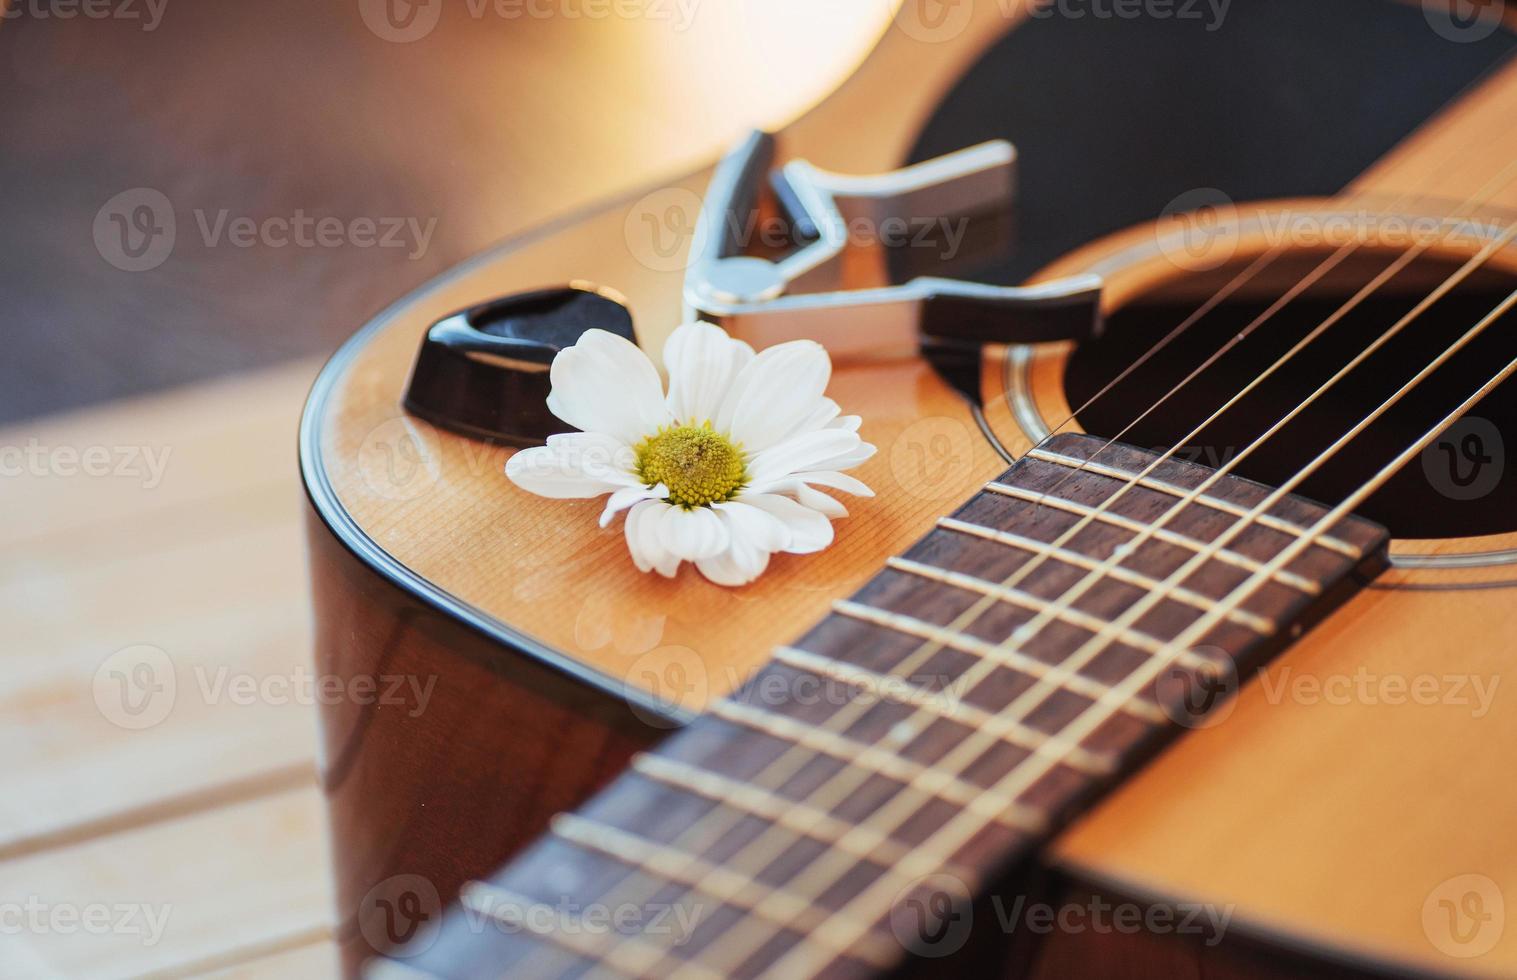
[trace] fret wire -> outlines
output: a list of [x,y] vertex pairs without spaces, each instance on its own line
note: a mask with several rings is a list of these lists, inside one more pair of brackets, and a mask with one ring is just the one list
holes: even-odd
[[[1019,589],[1003,587],[993,582],[969,574],[903,558],[893,557],[887,560],[887,567],[909,574],[1001,600],[1035,613],[1050,609],[1059,620],[1092,632],[1096,632],[1109,621],[1070,607],[1054,607],[1051,603]],[[1159,653],[1164,647],[1163,641],[1145,632],[1130,628],[1121,631],[1121,643],[1151,654]],[[1214,669],[1217,665],[1214,661],[1187,650],[1182,657],[1187,666],[1203,670]]]
[[[710,862],[688,851],[680,851],[617,828],[565,812],[553,817],[550,830],[556,835],[580,847],[604,854],[639,871],[649,871],[671,883],[701,892],[748,915],[762,918],[781,928],[792,928],[808,937],[817,931],[823,919],[837,918],[838,913],[819,909],[812,900],[792,894],[782,887],[771,886],[726,865]],[[894,951],[881,944],[868,944],[863,949],[853,946],[833,951],[853,955],[883,969],[894,964]],[[637,965],[639,975],[663,956],[663,950],[655,946],[649,954],[655,958]]]
[[[1040,680],[1048,679],[1090,700],[1102,700],[1110,694],[1110,687],[1057,664],[1048,664],[1006,646],[993,643],[909,616],[846,600],[833,603],[833,611],[843,615],[978,656],[980,660],[1019,671]],[[1124,708],[1143,720],[1162,720],[1168,717],[1159,705],[1141,698]]]
[[1047,827],[1046,817],[1011,799],[987,792],[985,788],[933,767],[927,767],[830,730],[801,723],[782,715],[751,708],[724,698],[713,706],[711,713],[720,718],[843,761],[865,777],[878,775],[909,785],[917,785],[922,778],[939,783],[929,790],[919,787],[926,796],[935,796],[962,808],[980,810],[995,821],[1027,833],[1043,833]]
[[[1005,584],[1014,585],[1032,569],[1041,564],[1043,556],[1038,556],[1033,560],[1025,565],[1010,577]],[[974,616],[983,611],[983,606],[978,604],[966,612],[965,616],[961,616],[962,622],[956,621],[955,626],[962,626],[973,620]],[[924,643],[916,655],[923,658],[931,656],[936,650],[936,643]],[[1147,474],[1139,474],[1139,480]]]
[[[930,656],[933,645],[925,642],[919,653],[925,653]],[[1012,578],[1008,579],[1008,583],[1013,583],[1020,580],[1015,574]],[[1041,558],[1029,563],[1032,567],[1040,564]],[[781,759],[771,764],[771,768],[786,760],[782,757]],[[1266,521],[1260,521],[1261,525],[1267,523]],[[1028,569],[1024,568],[1020,571],[1026,572]]]
[[[639,753],[633,760],[634,771],[667,787],[703,797],[722,806],[734,807],[763,820],[778,823],[829,846],[846,850],[856,857],[891,864],[909,862],[914,851],[885,834],[875,834],[866,842],[852,849],[840,839],[853,826],[829,813],[710,770],[647,753]],[[954,873],[965,875],[970,873],[968,869],[955,869]]]
[[[1102,566],[1101,561],[1047,542],[953,518],[941,518],[937,524],[944,529],[967,534],[1035,553],[1046,559],[1051,558],[1091,571]],[[1104,572],[1106,576],[1147,591],[1157,587],[1159,581],[1143,574],[1114,564]],[[1268,620],[1243,610],[1239,610],[1229,616],[1233,621],[1261,635],[1270,635],[1274,627]],[[1212,607],[1214,600],[1186,588],[1176,586],[1169,597],[1204,611]],[[1072,537],[1078,525],[1067,534]],[[1119,558],[1125,555],[1119,554],[1112,556]]]
[[[566,914],[551,906],[499,885],[480,881],[472,881],[465,885],[459,896],[459,903],[470,911],[496,920],[512,927],[525,930],[552,945],[541,945],[516,966],[518,970],[542,957],[538,954],[568,954],[592,962],[594,969],[623,980],[636,980],[638,975],[635,971],[623,970],[606,961],[608,954],[613,957],[625,956],[625,952],[617,952],[616,947],[624,945],[630,950],[649,945],[641,937],[617,935],[615,943],[596,943],[590,931],[580,924],[571,930],[544,927],[522,910],[541,909],[547,912],[550,919],[563,919]],[[722,980],[722,974],[707,970],[695,980]],[[493,900],[487,903],[481,896],[487,896]]]
[[[1117,759],[1092,752],[1079,743],[1066,740],[969,704],[961,698],[950,700],[937,693],[918,687],[891,699],[901,703],[924,709],[946,720],[958,721],[973,728],[999,736],[1014,746],[1041,753],[1062,750],[1061,761],[1084,774],[1102,777],[1113,775],[1119,767]],[[772,654],[782,663],[846,683],[863,685],[878,697],[891,698],[889,680],[897,678],[792,647],[779,647]]]
[[[1213,551],[1223,546],[1252,524],[1252,518],[1275,504],[1303,481],[1352,437],[1356,435],[1397,402],[1408,391],[1461,348],[1468,340],[1488,326],[1503,310],[1517,304],[1516,291],[1501,306],[1426,367],[1367,418],[1363,420],[1320,455],[1307,467],[1295,475],[1209,545]],[[1161,526],[1180,509],[1228,473],[1243,457],[1330,386],[1353,366],[1369,355],[1367,351],[1360,355],[1333,379],[1317,389],[1307,401],[1258,439],[1239,456],[1233,458],[1227,465],[1211,474],[1208,479],[1163,515],[1156,523]],[[1205,615],[1181,634],[1189,641],[1202,633],[1202,623],[1214,624],[1231,609],[1256,592],[1262,576],[1256,574],[1232,591],[1215,609],[1207,610]],[[1136,690],[1145,682],[1142,678],[1146,675],[1150,680],[1168,665],[1162,658],[1156,658],[1140,665],[1136,673],[1117,686],[1120,689]],[[1489,246],[1436,289],[1430,299],[1435,300],[1452,288],[1449,284],[1461,281],[1492,253]],[[1163,594],[1148,593],[1116,621],[1121,625],[1128,625],[1163,598]],[[998,788],[1013,786],[1020,782],[1030,786],[1032,777],[1017,776],[1024,766],[1043,766],[1041,757],[1033,756],[1021,762],[1006,779],[998,783]],[[1206,560],[1209,556],[1204,552],[1194,556],[1168,577],[1164,585],[1170,588]],[[1270,565],[1279,566],[1301,552],[1312,543],[1312,538],[1300,538],[1287,547]],[[1397,330],[1432,304],[1425,300],[1393,328],[1391,333],[1381,335],[1386,341]],[[1107,705],[1091,705],[1068,728],[1078,725],[1090,712],[1110,712]],[[1517,222],[1514,222],[1497,241],[1505,244],[1517,238]],[[1336,509],[1328,515],[1335,520],[1341,520],[1343,514]],[[1100,637],[1094,637],[1080,649],[1096,645]],[[957,822],[957,817],[942,828],[940,834]],[[1066,596],[1081,588],[1083,581],[1070,589]],[[793,953],[787,955],[781,962],[787,962],[794,957]],[[1150,464],[1145,474],[1157,466],[1156,462]],[[831,930],[842,927],[829,924],[826,928]],[[1086,581],[1090,580],[1098,573],[1093,571]],[[1329,518],[1324,518],[1317,524],[1322,525]],[[1090,725],[1098,724],[1098,720],[1091,720]],[[1517,362],[1513,362],[1512,369],[1517,369]],[[1372,342],[1370,352],[1376,347]],[[1180,646],[1178,639],[1173,645]],[[852,901],[859,901],[857,896]]]
[[[1086,470],[1095,474],[1124,481],[1134,480],[1139,487],[1177,497],[1184,496],[1188,491],[1183,487],[1150,477],[1135,480],[1135,475],[1125,470],[1092,460],[1086,460],[1039,447],[1035,447],[1024,454],[1029,457],[1069,468]],[[1271,514],[1262,514],[1255,522],[1263,526],[1297,538],[1306,533],[1306,529],[1295,523]],[[1247,508],[1219,497],[1201,495],[1194,503],[1240,518],[1247,512]],[[1323,535],[1319,544],[1346,557],[1358,559],[1363,557],[1362,549],[1331,535]]]
[[[994,493],[1061,510],[1080,516],[1091,516],[1101,523],[1128,531],[1139,532],[1145,527],[1144,523],[1110,511],[1101,511],[1091,506],[1049,494],[992,481],[985,488]],[[1317,596],[1322,591],[1315,583],[1295,573],[1283,570],[1274,573],[1273,578],[1282,584],[1308,595]],[[1194,552],[1200,550],[1206,543],[1166,528],[1156,532],[1154,536],[1158,540]],[[1252,573],[1260,570],[1263,566],[1261,562],[1231,550],[1224,549],[1215,554],[1217,560]]]

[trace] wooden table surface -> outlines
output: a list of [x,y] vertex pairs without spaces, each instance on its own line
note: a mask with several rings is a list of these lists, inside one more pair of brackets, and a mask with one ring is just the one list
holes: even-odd
[[[885,28],[887,4],[821,10],[809,0],[647,6],[667,15],[600,19],[580,0],[533,6],[554,16],[500,16],[498,6],[421,0],[422,37],[396,41],[377,4],[296,1],[108,4],[109,17],[62,16],[79,6],[58,0],[0,1],[0,75],[8,83],[0,107],[1,309],[6,347],[0,370],[0,615],[7,624],[0,703],[0,909],[28,925],[0,932],[0,977],[319,977],[333,971],[323,815],[314,776],[313,704],[296,691],[311,662],[294,427],[318,358],[391,300],[494,240],[705,161],[749,125],[783,123],[844,77]],[[124,703],[112,655],[142,644],[161,651],[175,684],[143,705]],[[394,248],[365,245],[360,221],[395,218],[433,229]],[[332,245],[293,241],[299,216],[339,219]],[[237,218],[258,227],[243,244],[229,232]]]

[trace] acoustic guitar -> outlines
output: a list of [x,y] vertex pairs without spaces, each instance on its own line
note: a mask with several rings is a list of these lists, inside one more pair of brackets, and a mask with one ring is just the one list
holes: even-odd
[[[1504,449],[1517,443],[1517,37],[1500,2],[1105,3],[908,0],[867,61],[817,108],[776,134],[754,133],[705,170],[609,202],[479,256],[387,310],[340,348],[310,393],[299,442],[310,515],[318,668],[349,696],[322,699],[322,776],[329,801],[345,969],[376,977],[648,977],[1517,975],[1516,696],[1503,681],[1517,631],[1517,474]],[[827,394],[879,451],[850,471],[874,496],[792,491],[830,516],[830,547],[775,555],[748,584],[719,584],[688,562],[668,576],[638,568],[620,517],[601,527],[603,501],[536,497],[504,474],[511,457],[573,428],[548,409],[556,359],[600,330],[659,359],[672,330],[699,319],[760,350],[812,340],[831,356]]]

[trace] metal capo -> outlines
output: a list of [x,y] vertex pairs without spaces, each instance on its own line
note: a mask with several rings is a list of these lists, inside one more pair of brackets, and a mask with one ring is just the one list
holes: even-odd
[[801,246],[778,260],[744,254],[743,228],[758,204],[763,175],[773,161],[774,137],[755,131],[730,152],[717,167],[705,197],[684,288],[685,316],[710,320],[759,348],[800,337],[820,340],[834,356],[867,356],[916,351],[926,342],[972,345],[1090,338],[1100,331],[1100,276],[1077,275],[1028,287],[1007,287],[940,277],[917,277],[901,285],[840,290],[842,257],[849,244],[849,230],[861,219],[880,229],[887,221],[942,220],[1007,208],[1013,198],[1016,151],[1008,141],[992,141],[890,173],[860,177],[827,172],[803,160],[791,161],[773,175],[774,194]]

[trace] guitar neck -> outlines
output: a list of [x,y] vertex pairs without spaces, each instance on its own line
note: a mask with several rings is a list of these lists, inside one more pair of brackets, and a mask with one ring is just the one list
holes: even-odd
[[1199,723],[1240,678],[1380,572],[1388,533],[1354,516],[1319,529],[1326,507],[1194,464],[1072,433],[1046,440],[881,572],[709,713],[648,755],[578,812],[557,817],[551,832],[490,881],[471,885],[433,943],[403,961],[436,976],[878,976],[957,941],[958,907],[985,895],[1092,801],[1168,740]]

